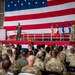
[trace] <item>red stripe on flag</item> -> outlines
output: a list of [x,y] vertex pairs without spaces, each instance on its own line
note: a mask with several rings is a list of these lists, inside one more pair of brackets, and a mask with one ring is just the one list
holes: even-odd
[[58,0],[60,1],[55,0],[51,0],[47,2],[47,6],[50,6],[62,4],[71,2],[75,2],[75,0]]
[[37,14],[26,15],[14,16],[10,17],[12,16],[8,17],[5,17],[5,21],[12,21],[23,20],[36,19],[44,18],[53,17],[62,16],[66,15],[75,14],[75,8],[73,8],[71,9],[62,10],[60,11],[50,12]]
[[[45,23],[47,24],[42,24],[30,25],[22,25],[22,30],[26,30],[35,29],[40,29],[51,28],[51,27],[50,23]],[[16,24],[15,26],[10,25],[12,26],[4,26],[4,30],[5,29],[8,31],[17,30],[16,26],[17,28]],[[59,22],[58,25],[59,28],[62,28],[62,22]],[[68,21],[66,22],[64,22],[64,26],[67,27],[68,27]],[[52,23],[54,29],[55,27],[56,29],[56,23]],[[75,21],[69,21],[71,22],[75,22]]]

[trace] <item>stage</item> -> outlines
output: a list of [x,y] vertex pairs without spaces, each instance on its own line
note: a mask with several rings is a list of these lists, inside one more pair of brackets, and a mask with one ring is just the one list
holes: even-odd
[[[49,45],[56,44],[60,45],[64,45],[67,44],[68,45],[75,44],[75,42],[67,41],[33,41],[34,43],[34,45],[42,44]],[[9,43],[16,44],[27,45],[31,43],[31,41],[12,41],[2,40],[4,41],[0,40],[0,42],[4,43],[2,44]]]

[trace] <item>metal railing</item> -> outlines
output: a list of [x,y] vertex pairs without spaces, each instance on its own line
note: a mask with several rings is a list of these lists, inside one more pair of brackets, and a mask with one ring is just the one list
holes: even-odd
[[[59,35],[61,36],[56,37],[55,35],[53,36],[52,37],[50,33],[46,33],[36,34],[23,33],[22,34],[20,38],[20,41],[70,41],[70,35],[69,34],[65,34],[63,38],[62,34]],[[13,36],[13,37],[8,40],[16,40],[16,35]],[[10,35],[9,36],[10,38]]]

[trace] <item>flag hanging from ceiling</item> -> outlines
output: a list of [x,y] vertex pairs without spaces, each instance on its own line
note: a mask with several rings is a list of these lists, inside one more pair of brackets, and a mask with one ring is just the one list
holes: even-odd
[[53,0],[5,0],[5,7],[4,22],[4,26],[3,24],[4,29],[8,30],[7,31],[7,35],[15,35],[17,30],[16,26],[17,26],[19,22],[22,26],[22,33],[26,33],[24,34],[30,33],[28,34],[37,33],[35,34],[40,33],[51,33],[50,30],[51,32],[50,27],[50,23],[52,23],[54,27],[54,32],[56,29],[56,23],[58,23],[59,27],[60,33],[62,33],[62,22],[64,22],[65,26],[64,28],[65,32],[63,33],[68,33],[68,22],[75,22],[75,0],[59,0],[61,1]]

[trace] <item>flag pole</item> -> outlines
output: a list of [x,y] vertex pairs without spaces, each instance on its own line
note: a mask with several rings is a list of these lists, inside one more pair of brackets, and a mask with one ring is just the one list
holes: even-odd
[[52,32],[51,34],[51,42],[52,40]]
[[60,34],[60,42],[61,40],[61,32]]

